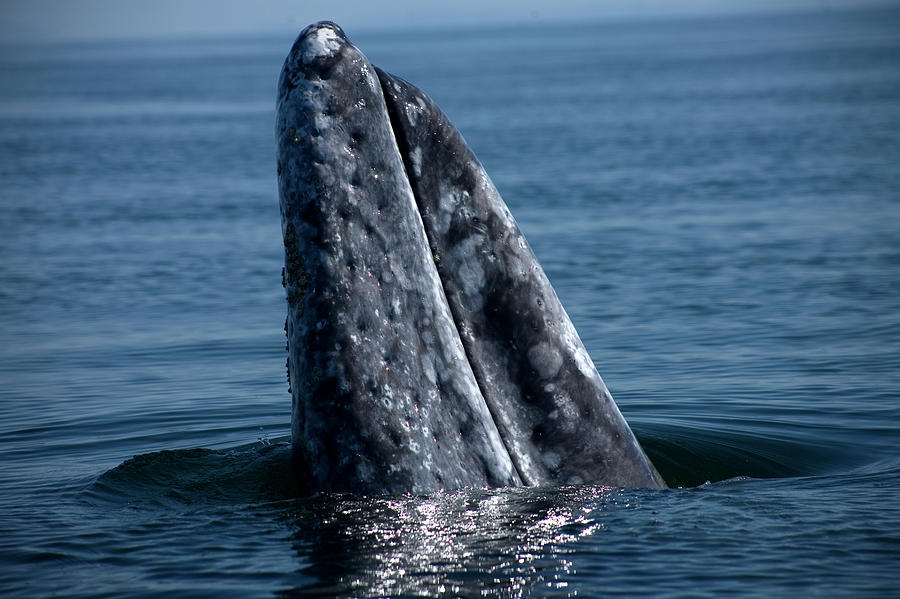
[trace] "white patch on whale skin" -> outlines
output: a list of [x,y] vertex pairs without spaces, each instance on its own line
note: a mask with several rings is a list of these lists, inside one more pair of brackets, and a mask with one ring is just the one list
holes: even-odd
[[432,386],[436,383],[437,378],[437,374],[434,365],[426,354],[421,361],[422,369],[426,379]]
[[553,396],[554,403],[557,407],[552,411],[555,415],[554,420],[559,420],[558,425],[563,432],[571,434],[576,431],[579,418],[578,408],[566,394],[558,393]]
[[[408,100],[405,104],[407,117],[412,125],[416,126],[417,124],[419,113],[424,112],[427,105],[424,99],[417,96],[416,99],[416,103],[408,102]],[[400,89],[395,83],[394,88],[397,93],[402,93]]]
[[581,373],[586,377],[590,378],[595,375],[596,369],[590,357],[584,348],[579,346],[576,350],[574,355],[576,363],[576,365]]
[[301,59],[304,64],[308,64],[319,57],[328,57],[341,48],[341,40],[336,31],[329,27],[324,26],[318,28],[314,34],[306,36],[301,47]]
[[444,237],[449,231],[456,203],[451,193],[442,193],[436,214],[434,216],[436,230]]
[[575,362],[577,368],[582,375],[589,379],[596,377],[603,384],[598,372],[590,356],[587,352],[579,338],[570,320],[563,309],[563,319],[561,323],[561,333],[567,349],[567,353],[570,353]]
[[413,172],[416,177],[421,177],[422,171],[422,150],[420,146],[418,146],[410,152],[410,159],[413,168]]
[[527,354],[528,360],[532,367],[538,374],[541,379],[548,379],[554,377],[559,371],[563,363],[563,358],[558,351],[549,344],[545,342],[541,342],[529,348]]
[[472,235],[453,249],[453,258],[457,267],[457,276],[468,307],[475,312],[483,307],[484,301],[483,291],[485,284],[485,273],[477,256],[477,249],[484,243],[484,235]]
[[[379,82],[377,77],[373,71],[373,69],[370,69],[368,64],[364,62],[360,69],[361,73],[363,74],[366,79],[370,89],[375,90],[381,90],[381,86]],[[361,58],[357,60],[363,61],[366,59]],[[353,61],[356,63],[356,60]]]

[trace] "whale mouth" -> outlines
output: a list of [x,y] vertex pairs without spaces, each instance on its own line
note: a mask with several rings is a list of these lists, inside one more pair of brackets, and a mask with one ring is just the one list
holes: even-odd
[[335,24],[326,22],[309,26],[296,40],[280,77],[276,124],[279,188],[285,249],[285,285],[288,301],[288,369],[293,396],[292,433],[300,474],[314,488],[374,488],[388,491],[483,486],[595,483],[617,486],[661,488],[665,486],[619,412],[540,265],[494,185],[460,133],[422,90],[372,65]]
[[[442,139],[452,128],[428,97],[402,78],[390,74],[376,66],[375,71],[381,87],[398,151],[403,160],[406,176],[412,190],[418,214],[421,219],[435,267],[469,366],[472,371],[482,396],[486,398],[492,394],[478,364],[472,357],[477,347],[465,336],[468,329],[468,314],[473,308],[484,307],[486,300],[472,301],[471,297],[463,299],[459,287],[460,281],[468,287],[471,295],[479,292],[479,273],[475,270],[479,261],[471,256],[462,260],[469,267],[467,276],[462,282],[456,278],[450,261],[441,259],[447,248],[441,237],[449,234],[453,214],[441,215],[440,206],[435,197],[448,195],[447,189],[438,189],[425,177],[427,162],[436,159],[423,151],[423,141]],[[508,427],[494,402],[485,401],[493,426],[498,430],[501,441],[515,471],[517,482],[530,485],[547,484],[546,480],[538,476],[517,450]],[[457,225],[453,232],[455,240],[467,238],[477,240],[489,234],[486,214],[479,215],[473,210],[471,215],[466,215],[466,227]],[[458,169],[456,178],[470,177],[462,187],[475,188],[473,173],[482,168],[473,154],[468,158],[470,163]],[[452,165],[466,154],[455,150],[452,156],[446,156],[441,162],[446,165]],[[460,134],[458,147],[468,149]],[[459,205],[453,208],[465,211],[469,206]],[[465,197],[467,189],[456,197]]]

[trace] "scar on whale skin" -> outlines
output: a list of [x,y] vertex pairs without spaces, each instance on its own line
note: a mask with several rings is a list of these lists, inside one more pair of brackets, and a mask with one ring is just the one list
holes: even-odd
[[279,80],[276,119],[278,181],[285,252],[284,284],[287,297],[288,368],[292,398],[293,469],[307,492],[415,493],[469,487],[590,483],[626,487],[665,488],[664,482],[645,455],[606,388],[540,265],[486,172],[449,120],[420,89],[371,65],[336,24],[321,21],[300,33],[287,57]]

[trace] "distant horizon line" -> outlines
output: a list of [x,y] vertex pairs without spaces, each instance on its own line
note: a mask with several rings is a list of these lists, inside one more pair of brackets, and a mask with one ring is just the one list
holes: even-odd
[[[448,23],[427,22],[423,24],[357,24],[347,20],[345,24],[336,21],[350,36],[395,35],[421,35],[487,31],[500,31],[523,27],[530,28],[572,26],[587,27],[618,24],[639,24],[659,22],[709,21],[749,18],[770,18],[776,16],[794,17],[873,13],[900,13],[900,4],[887,0],[868,0],[852,6],[843,5],[837,6],[823,5],[818,7],[790,5],[779,7],[770,6],[750,7],[743,5],[729,9],[659,14],[629,14],[574,16],[560,18],[502,19],[461,20]],[[0,47],[35,47],[118,43],[127,44],[155,43],[168,41],[180,43],[221,41],[233,39],[257,39],[295,36],[309,24],[325,19],[315,19],[297,27],[266,27],[255,30],[226,29],[221,31],[165,32],[128,35],[95,35],[50,37],[41,39],[0,39]]]

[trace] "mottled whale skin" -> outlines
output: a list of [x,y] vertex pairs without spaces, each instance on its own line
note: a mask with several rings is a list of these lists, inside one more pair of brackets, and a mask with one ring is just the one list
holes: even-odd
[[460,134],[424,93],[401,79],[377,69],[418,206],[452,314],[480,388],[522,481],[529,485],[593,482],[630,487],[657,487],[663,484],[621,415],[549,281],[492,182]]
[[288,370],[292,391],[292,440],[295,470],[302,485],[308,491],[354,491],[370,493],[426,492],[441,488],[517,485],[521,483],[480,393],[447,305],[389,120],[381,87],[373,68],[335,25],[321,24],[306,29],[293,46],[280,77],[276,119],[279,190],[285,251],[285,285],[288,299],[287,332],[289,352]]
[[279,79],[276,121],[278,179],[285,253],[284,285],[287,293],[288,372],[292,396],[292,435],[294,470],[306,492],[416,493],[470,487],[590,483],[626,487],[665,488],[664,483],[640,447],[612,399],[544,273],[493,184],[456,129],[424,93],[408,83],[374,68],[334,23],[324,22],[308,26],[295,41]]

